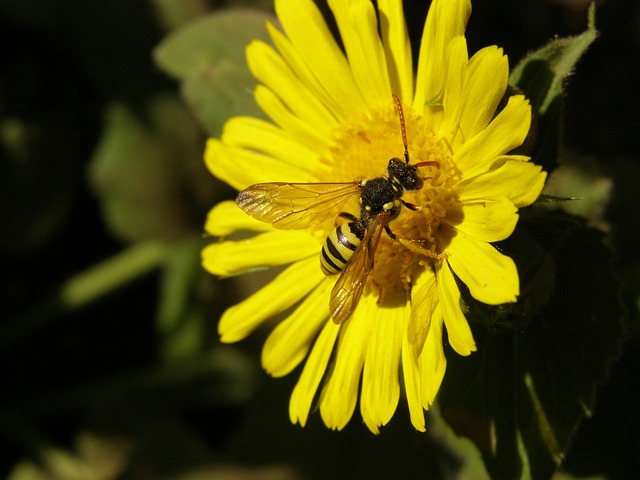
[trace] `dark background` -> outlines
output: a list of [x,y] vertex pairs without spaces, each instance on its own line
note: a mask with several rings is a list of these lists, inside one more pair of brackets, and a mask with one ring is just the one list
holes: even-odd
[[[0,277],[1,323],[12,324],[23,317],[37,326],[0,341],[0,472],[6,475],[20,458],[37,456],[34,445],[50,444],[74,451],[80,431],[89,430],[102,437],[130,438],[139,446],[151,437],[187,439],[184,448],[161,447],[185,453],[165,471],[215,464],[282,465],[289,461],[303,476],[316,477],[321,466],[350,478],[372,450],[377,448],[391,456],[407,453],[396,439],[404,437],[408,448],[422,448],[421,459],[367,472],[373,479],[400,472],[420,473],[440,449],[407,429],[406,412],[398,413],[379,438],[370,435],[354,416],[342,437],[324,430],[316,414],[305,431],[289,425],[285,408],[297,373],[284,380],[271,380],[258,371],[251,394],[241,402],[208,400],[201,383],[145,391],[127,387],[124,394],[111,394],[109,379],[154,369],[159,356],[156,326],[159,274],[153,272],[78,312],[61,312],[48,299],[65,279],[121,251],[124,243],[105,224],[98,200],[87,180],[87,168],[103,129],[105,105],[117,99],[142,113],[147,100],[162,92],[177,92],[177,84],[154,65],[150,54],[167,32],[150,0],[116,0],[109,2],[0,0],[0,116],[3,120],[0,174]],[[599,174],[611,177],[615,184],[605,219],[610,223],[610,240],[616,254],[615,269],[624,286],[620,296],[629,309],[626,323],[630,334],[623,354],[612,370],[610,381],[601,389],[596,412],[580,428],[563,467],[578,475],[602,474],[610,478],[631,478],[640,474],[640,414],[635,406],[640,366],[637,303],[640,275],[640,229],[639,157],[640,149],[640,6],[633,0],[599,1],[596,22],[601,35],[578,65],[566,88],[564,119],[564,143],[573,154],[592,157],[591,165]],[[586,27],[586,2],[476,0],[467,35],[470,51],[495,43],[504,48],[512,63],[556,36],[578,35]],[[115,478],[162,478],[162,463],[137,446],[131,465]],[[427,2],[405,2],[411,37],[417,47],[426,12]],[[12,151],[10,119],[20,119],[27,127],[22,150]],[[194,233],[202,230],[207,206],[195,204],[190,221]],[[260,339],[250,339],[239,347],[258,366]],[[443,455],[432,474],[444,476],[456,462]],[[215,347],[215,322],[225,303],[211,305],[211,345]],[[206,288],[228,290],[231,284],[206,278]],[[273,445],[279,434],[270,429],[286,431],[287,445]],[[232,6],[233,1],[201,3],[211,9]],[[273,478],[294,478],[292,471],[275,469]],[[210,180],[219,198],[231,193]],[[321,450],[309,451],[329,444],[325,458]],[[228,478],[245,478],[244,470]],[[162,448],[146,446],[160,456]],[[170,426],[156,419],[171,418]]]

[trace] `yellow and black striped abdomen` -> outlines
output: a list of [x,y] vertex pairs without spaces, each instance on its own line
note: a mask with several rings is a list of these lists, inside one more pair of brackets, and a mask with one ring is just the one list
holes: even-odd
[[320,258],[321,268],[325,275],[334,275],[342,272],[360,243],[364,235],[364,229],[360,223],[356,222],[348,222],[340,225],[329,234],[322,249]]

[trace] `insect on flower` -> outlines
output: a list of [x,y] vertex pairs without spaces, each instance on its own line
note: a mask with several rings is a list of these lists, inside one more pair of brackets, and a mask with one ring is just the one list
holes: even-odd
[[[399,115],[404,152],[404,161],[395,157],[389,160],[384,176],[371,179],[356,180],[348,182],[314,183],[293,183],[275,182],[255,184],[241,191],[236,199],[236,204],[247,214],[258,220],[270,223],[277,229],[305,229],[321,224],[333,215],[350,220],[337,226],[327,237],[320,256],[321,269],[325,275],[341,274],[330,295],[330,309],[333,320],[336,324],[342,324],[351,316],[358,303],[374,264],[375,252],[383,229],[393,241],[398,239],[388,224],[399,216],[402,205],[412,210],[421,208],[401,199],[405,191],[421,190],[424,181],[417,173],[417,168],[430,166],[439,168],[439,162],[428,161],[410,165],[403,110],[398,97],[393,94]],[[359,193],[360,213],[359,217],[346,212],[334,213],[347,199]]]

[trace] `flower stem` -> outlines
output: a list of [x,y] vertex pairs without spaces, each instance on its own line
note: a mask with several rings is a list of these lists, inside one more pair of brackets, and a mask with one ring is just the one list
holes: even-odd
[[13,346],[32,333],[52,322],[60,315],[79,309],[99,299],[138,278],[163,264],[171,245],[167,242],[154,240],[137,244],[69,278],[51,295],[38,302],[33,306],[2,325],[0,329],[0,350],[4,350]]

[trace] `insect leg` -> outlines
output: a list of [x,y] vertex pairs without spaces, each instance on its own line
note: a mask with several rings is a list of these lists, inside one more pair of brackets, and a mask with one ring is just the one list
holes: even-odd
[[428,258],[439,260],[446,259],[449,255],[446,253],[437,253],[429,249],[424,248],[420,246],[420,242],[402,238],[398,238],[398,241],[404,246],[413,252],[424,256]]
[[400,199],[400,200],[404,206],[413,211],[417,211],[421,209],[422,207],[416,205],[405,201],[402,199]]
[[388,225],[387,224],[384,228],[386,232],[392,240],[396,241],[397,239],[398,241],[398,236],[393,233]]

